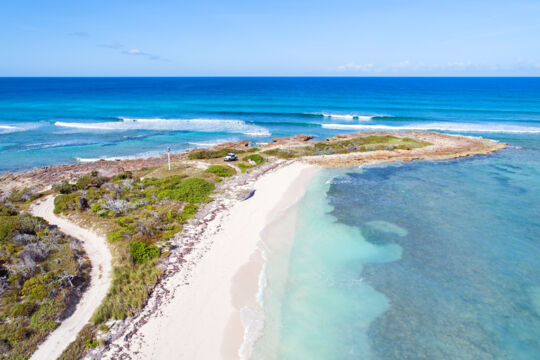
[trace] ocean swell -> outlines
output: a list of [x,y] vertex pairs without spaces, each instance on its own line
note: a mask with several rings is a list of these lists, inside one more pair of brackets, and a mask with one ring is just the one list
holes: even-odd
[[82,130],[97,131],[118,131],[141,130],[187,131],[200,132],[215,132],[238,133],[253,136],[270,136],[270,132],[266,128],[251,124],[247,124],[243,121],[239,120],[199,119],[173,119],[151,118],[120,118],[122,121],[108,122],[80,123],[76,122],[67,122],[57,121],[54,125],[60,127]]

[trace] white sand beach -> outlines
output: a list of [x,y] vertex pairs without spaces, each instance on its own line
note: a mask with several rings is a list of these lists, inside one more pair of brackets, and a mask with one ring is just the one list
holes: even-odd
[[[189,277],[179,271],[164,283],[171,295],[139,326],[133,326],[124,331],[124,335],[116,339],[102,358],[114,358],[120,353],[134,359],[240,359],[239,350],[243,343],[245,330],[241,320],[240,309],[253,302],[259,289],[259,277],[263,263],[257,249],[261,238],[261,232],[269,222],[296,202],[303,195],[306,185],[319,168],[300,162],[294,162],[261,177],[253,185],[256,195],[245,201],[235,203],[226,217],[213,219],[210,228],[218,229],[205,240],[206,234],[201,235],[200,244],[211,242],[210,247],[197,262]],[[147,308],[151,308],[153,301],[151,297]],[[139,324],[136,318],[129,322]]]
[[79,332],[89,320],[105,296],[111,284],[112,274],[111,256],[105,238],[92,231],[84,229],[70,221],[54,214],[54,198],[49,196],[31,208],[31,213],[47,220],[50,224],[55,225],[64,233],[81,241],[92,265],[90,284],[82,296],[73,314],[62,322],[59,327],[54,330],[32,355],[31,359],[38,360],[56,359],[71,342],[75,340]]

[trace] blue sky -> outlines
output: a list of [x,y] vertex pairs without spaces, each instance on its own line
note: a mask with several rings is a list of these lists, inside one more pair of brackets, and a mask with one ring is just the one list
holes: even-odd
[[395,0],[365,1],[333,0],[216,1],[212,0],[180,1],[136,0],[50,1],[6,0],[0,6],[0,76],[269,76],[368,76],[453,75],[540,76],[540,0],[399,1]]

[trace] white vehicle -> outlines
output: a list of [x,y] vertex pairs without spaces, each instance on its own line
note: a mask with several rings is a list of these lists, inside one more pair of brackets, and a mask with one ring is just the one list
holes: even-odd
[[229,153],[224,157],[224,161],[236,161],[238,159],[235,153]]

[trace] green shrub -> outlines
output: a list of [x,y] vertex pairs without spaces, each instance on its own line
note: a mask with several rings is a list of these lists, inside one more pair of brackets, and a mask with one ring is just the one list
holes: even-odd
[[190,204],[189,204],[184,207],[183,212],[190,215],[194,215],[198,210],[197,206]]
[[138,241],[130,244],[130,251],[133,257],[134,261],[139,263],[143,263],[153,258],[159,257],[160,250],[157,246],[153,245],[148,245]]
[[0,203],[0,216],[14,216],[18,214],[17,210],[14,207],[6,205],[2,203]]
[[[34,234],[46,228],[47,223],[44,219],[38,218],[33,217],[29,215],[12,215],[10,216],[0,216],[0,241],[6,240],[12,233],[16,232],[30,234]],[[1,245],[8,246],[9,244],[16,245],[10,242],[9,242]]]
[[36,310],[37,306],[34,302],[30,301],[26,301],[26,302],[16,304],[11,307],[10,312],[10,316],[15,317],[24,316],[28,316],[30,315]]
[[52,287],[48,284],[54,279],[54,274],[50,273],[40,274],[36,275],[25,281],[22,288],[21,293],[31,299],[36,300],[42,300],[48,296]]
[[215,189],[215,185],[203,179],[197,178],[191,178],[180,183],[174,190],[168,190],[162,191],[157,194],[158,198],[162,199],[167,198],[169,199],[185,201],[191,203],[196,203],[201,202],[207,199],[209,194]]
[[85,343],[85,347],[88,349],[90,349],[95,348],[99,346],[99,342],[97,340],[91,339],[87,339]]
[[85,175],[78,179],[76,183],[76,187],[81,190],[83,190],[87,189],[91,187],[98,187],[108,181],[108,178],[104,177],[101,177],[97,176],[97,172],[92,172],[92,173]]
[[131,237],[131,236],[134,231],[126,227],[122,227],[121,229],[109,234],[107,239],[111,242],[116,242],[122,240],[126,237]]
[[214,165],[209,167],[209,168],[205,170],[206,172],[211,173],[219,177],[228,177],[232,176],[236,174],[236,170],[233,168],[229,166],[218,165]]
[[186,175],[174,175],[164,178],[145,178],[142,182],[143,187],[145,188],[148,194],[154,193],[160,190],[169,190],[173,189],[180,184],[183,179],[186,178]]
[[127,216],[125,217],[121,217],[117,220],[117,224],[123,227],[126,227],[135,222],[134,217],[132,216]]
[[252,154],[247,156],[242,159],[244,161],[251,161],[255,162],[256,165],[258,165],[262,164],[265,160],[261,155],[257,154]]
[[129,179],[133,178],[133,176],[132,172],[128,171],[126,171],[118,174],[113,177],[112,180],[122,180]]
[[65,211],[74,210],[79,209],[79,196],[75,192],[70,194],[61,194],[55,197],[54,202],[55,207],[54,208],[54,213],[61,213]]
[[34,200],[40,197],[41,195],[42,194],[37,194],[33,192],[33,190],[29,188],[25,188],[25,189],[18,191],[14,191],[10,194],[9,199],[9,201],[14,202],[29,202]]
[[67,181],[62,181],[61,183],[55,184],[52,187],[53,191],[54,191],[61,194],[69,194],[77,190],[77,185],[68,183]]

